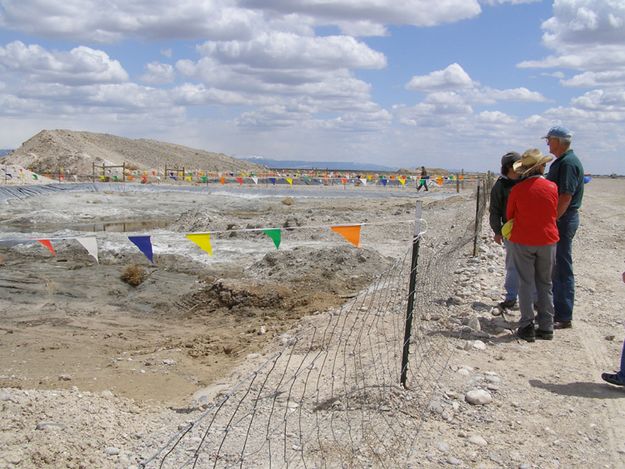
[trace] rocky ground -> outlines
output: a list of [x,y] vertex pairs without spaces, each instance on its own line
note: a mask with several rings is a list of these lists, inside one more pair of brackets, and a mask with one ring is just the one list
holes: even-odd
[[[304,316],[338,307],[374,279],[378,271],[408,250],[412,233],[408,222],[414,210],[414,197],[344,199],[212,199],[176,194],[151,199],[150,210],[173,221],[155,244],[157,267],[148,266],[131,248],[123,248],[123,233],[110,233],[103,237],[100,266],[70,243],[60,246],[54,259],[43,248],[16,246],[0,249],[0,357],[0,408],[4,420],[0,434],[0,465],[11,467],[132,467],[157,449],[157,438],[174,433],[202,404],[202,389],[225,390],[234,384],[242,368]],[[411,467],[608,467],[625,466],[625,390],[601,382],[600,373],[617,367],[623,333],[625,287],[620,278],[624,265],[625,183],[621,180],[595,178],[587,187],[581,226],[574,245],[577,287],[574,328],[557,332],[554,341],[520,342],[511,335],[519,312],[495,315],[503,281],[503,250],[483,234],[476,259],[468,248],[458,253],[458,267],[451,273],[455,286],[448,293],[448,317],[430,317],[426,310],[423,319],[443,324],[453,353],[424,416],[419,437],[413,442]],[[64,211],[70,219],[75,206],[86,220],[136,219],[139,197],[130,194],[77,194],[72,201],[28,199],[8,205],[2,223],[17,227],[35,218],[41,222],[32,230],[40,233]],[[423,240],[424,250],[441,248],[442,233],[454,224],[469,222],[475,204],[468,193],[441,201],[424,195],[427,230]],[[299,226],[370,222],[364,229],[360,251],[325,230],[295,230],[285,235],[280,251],[258,249],[259,238],[235,229],[262,226]],[[175,234],[217,227],[226,229],[232,231],[215,240],[215,256],[209,259],[196,249],[180,247]],[[122,269],[131,264],[143,265],[150,277],[136,289],[119,280]]]

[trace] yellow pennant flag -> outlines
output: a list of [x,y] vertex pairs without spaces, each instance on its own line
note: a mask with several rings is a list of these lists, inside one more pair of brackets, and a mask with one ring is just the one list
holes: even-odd
[[210,240],[210,233],[205,233],[203,234],[188,234],[184,236],[200,247],[203,251],[207,252],[212,257],[212,248]]
[[399,177],[398,179],[402,186],[405,186],[406,182],[406,181],[405,177]]
[[293,179],[291,178],[286,178],[287,183],[288,183],[291,187],[293,183]]
[[331,230],[341,235],[344,239],[352,244],[357,247],[359,247],[360,239],[361,225],[353,225],[349,226],[331,226]]

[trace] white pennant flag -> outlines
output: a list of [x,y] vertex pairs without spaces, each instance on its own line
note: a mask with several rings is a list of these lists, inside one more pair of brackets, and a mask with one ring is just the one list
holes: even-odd
[[360,178],[360,182],[361,182],[363,186],[366,186],[367,185],[367,181],[366,178]]
[[75,238],[88,252],[91,256],[95,258],[95,259],[99,264],[97,241],[95,237],[86,237],[82,238]]
[[255,184],[258,184],[258,177],[253,176],[251,179],[252,179]]

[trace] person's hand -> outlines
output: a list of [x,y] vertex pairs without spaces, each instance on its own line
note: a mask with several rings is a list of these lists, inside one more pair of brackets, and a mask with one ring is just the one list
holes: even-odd
[[[503,236],[500,234],[495,234],[494,236],[494,240],[497,244],[501,245],[502,244]],[[625,276],[625,273],[624,274]]]

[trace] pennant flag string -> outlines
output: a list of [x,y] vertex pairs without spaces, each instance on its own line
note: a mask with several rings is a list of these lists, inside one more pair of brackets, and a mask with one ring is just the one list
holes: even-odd
[[[295,230],[326,229],[326,228],[339,227],[351,227],[356,225],[361,226],[379,226],[388,225],[388,222],[365,222],[361,223],[342,224],[332,225],[311,225],[288,227],[288,231]],[[209,233],[214,234],[219,234],[239,232],[256,232],[268,230],[281,230],[284,228],[276,227],[266,227],[264,228],[246,228],[227,230],[213,230],[202,232],[194,232],[188,234],[205,234]],[[393,221],[393,224],[413,223],[416,221],[412,219],[410,220],[401,220]],[[173,235],[163,234],[159,234],[159,237],[168,237]]]
[[[249,228],[233,230],[224,230],[205,232],[189,233],[184,236],[210,255],[212,256],[211,234],[239,232],[262,232],[273,240],[276,249],[280,249],[282,228],[276,227],[269,228]],[[387,225],[387,222],[366,222],[368,223],[350,224],[288,227],[289,230],[309,230],[330,228],[356,247],[360,246],[361,227]],[[38,242],[48,249],[53,255],[57,255],[51,241],[66,240],[75,240],[85,248],[89,254],[99,263],[97,238],[93,236],[87,237],[67,237],[36,239],[0,239],[0,243],[19,243]],[[126,236],[147,258],[150,262],[154,263],[153,256],[153,247],[150,235]],[[177,233],[167,234],[158,233],[158,238],[165,238],[180,237]],[[396,220],[393,224],[408,223],[414,223],[414,220]],[[425,224],[425,230],[420,232],[419,237],[427,232],[428,226],[424,219],[419,220]]]

